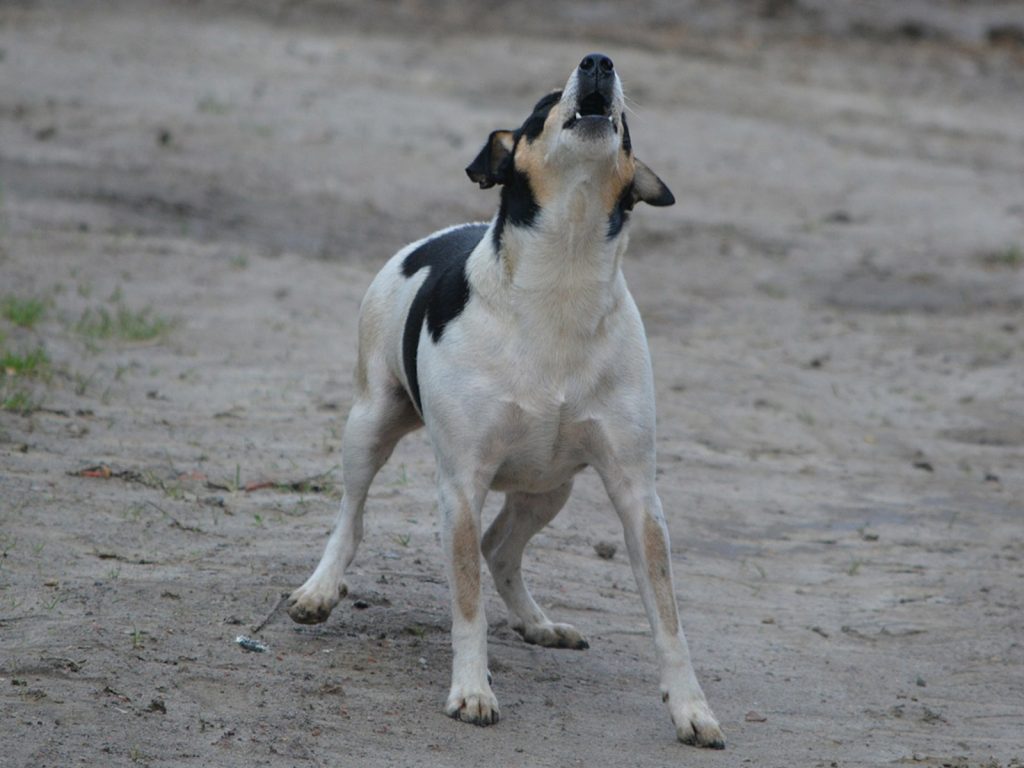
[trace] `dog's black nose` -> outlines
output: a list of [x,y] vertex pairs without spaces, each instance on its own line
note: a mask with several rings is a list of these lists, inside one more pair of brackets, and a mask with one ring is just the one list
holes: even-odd
[[610,58],[600,53],[592,53],[584,57],[579,66],[580,71],[585,74],[598,77],[610,75],[614,70],[614,64]]

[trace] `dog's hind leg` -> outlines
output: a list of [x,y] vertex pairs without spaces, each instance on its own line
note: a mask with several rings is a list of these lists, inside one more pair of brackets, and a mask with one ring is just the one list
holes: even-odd
[[343,434],[342,454],[344,494],[333,529],[320,562],[306,582],[292,593],[288,602],[288,613],[295,622],[310,624],[324,622],[334,607],[347,592],[343,574],[353,559],[363,534],[363,510],[370,484],[400,438],[421,424],[412,405],[396,381],[375,385],[358,398],[351,409]]
[[521,568],[522,555],[529,540],[555,517],[568,499],[572,486],[571,481],[550,492],[542,494],[508,493],[501,511],[488,529],[482,541],[482,549],[499,592],[510,612],[512,626],[529,643],[550,647],[586,649],[589,644],[572,625],[552,622],[532,598],[523,580]]

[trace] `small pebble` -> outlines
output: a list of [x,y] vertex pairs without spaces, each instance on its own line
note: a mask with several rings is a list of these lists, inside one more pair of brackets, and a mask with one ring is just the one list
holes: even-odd
[[616,553],[617,549],[616,544],[606,541],[600,541],[594,545],[594,550],[599,557],[606,560],[612,559]]
[[149,706],[146,711],[164,714],[167,713],[165,702],[160,698],[153,698]]

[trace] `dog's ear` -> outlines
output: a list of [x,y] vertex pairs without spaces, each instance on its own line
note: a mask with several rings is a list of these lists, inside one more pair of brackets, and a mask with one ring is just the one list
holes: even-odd
[[676,202],[673,194],[659,177],[648,167],[638,159],[636,159],[633,183],[633,190],[634,202],[642,201],[654,206],[671,206]]
[[468,176],[471,180],[478,183],[483,190],[498,184],[504,184],[508,178],[511,156],[514,149],[514,132],[506,130],[498,130],[491,133],[486,143],[472,163],[465,169]]

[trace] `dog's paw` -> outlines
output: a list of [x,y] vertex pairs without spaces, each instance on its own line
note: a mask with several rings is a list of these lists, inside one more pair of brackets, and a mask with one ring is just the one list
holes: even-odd
[[480,726],[487,726],[497,723],[499,719],[499,709],[497,699],[489,688],[483,691],[471,692],[455,687],[450,693],[445,709],[447,715],[458,720]]
[[337,604],[348,592],[347,585],[343,582],[325,589],[322,585],[308,581],[290,595],[287,604],[287,612],[294,622],[305,624],[315,624],[324,622]]
[[671,701],[667,701],[676,728],[677,738],[684,744],[715,749],[724,749],[725,745],[724,737],[717,721],[706,701],[701,698],[683,702],[681,706]]
[[549,622],[545,624],[513,627],[527,643],[554,648],[567,648],[577,650],[583,650],[589,648],[589,644],[581,634],[572,625]]

